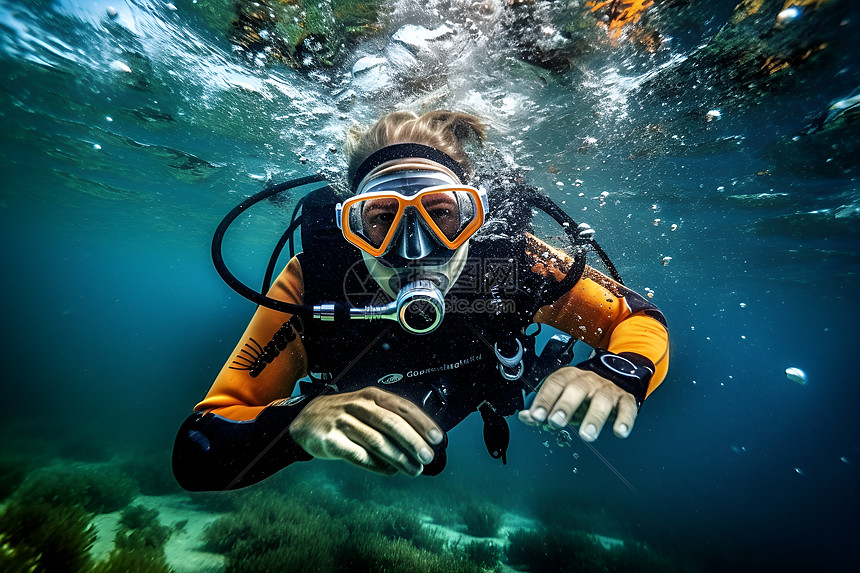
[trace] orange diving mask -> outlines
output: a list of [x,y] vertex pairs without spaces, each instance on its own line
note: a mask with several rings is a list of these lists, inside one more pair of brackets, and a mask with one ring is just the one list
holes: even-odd
[[487,210],[487,196],[484,190],[459,184],[443,172],[428,170],[411,170],[395,172],[372,179],[363,184],[359,194],[336,206],[337,224],[347,241],[374,257],[383,258],[388,265],[397,266],[425,258],[447,259],[482,226]]

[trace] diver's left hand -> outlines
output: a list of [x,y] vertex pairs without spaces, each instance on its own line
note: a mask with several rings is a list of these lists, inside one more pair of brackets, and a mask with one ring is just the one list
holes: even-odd
[[620,438],[626,438],[631,431],[637,415],[637,406],[633,395],[623,390],[610,381],[592,372],[573,367],[564,367],[549,375],[541,385],[530,408],[520,411],[518,415],[519,419],[527,425],[536,426],[547,425],[551,428],[558,429],[564,428],[568,423],[579,424],[579,434],[584,441],[591,442],[597,438],[607,420],[614,414],[613,433]]

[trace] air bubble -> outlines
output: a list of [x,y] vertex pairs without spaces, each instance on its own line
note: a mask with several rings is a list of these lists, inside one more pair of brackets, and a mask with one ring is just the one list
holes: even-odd
[[805,373],[799,368],[795,367],[786,368],[785,373],[787,379],[800,385],[806,385],[807,381],[807,377]]
[[118,60],[114,60],[116,61],[111,62],[110,67],[112,70],[125,73],[131,73],[132,71],[130,67],[126,64]]

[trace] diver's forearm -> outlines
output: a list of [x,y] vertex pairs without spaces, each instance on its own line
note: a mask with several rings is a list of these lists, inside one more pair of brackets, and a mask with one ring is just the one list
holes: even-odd
[[181,426],[175,442],[173,454],[173,471],[181,487],[191,491],[216,491],[240,488],[259,482],[294,462],[313,459],[291,437],[288,430],[290,425],[307,401],[292,399],[284,401],[283,405],[273,405],[266,408],[252,421],[235,421],[210,413],[195,413],[188,417]]

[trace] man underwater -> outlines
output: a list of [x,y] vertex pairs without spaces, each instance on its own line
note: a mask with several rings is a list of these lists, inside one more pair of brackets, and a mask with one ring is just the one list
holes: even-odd
[[[568,226],[569,217],[543,196],[521,184],[521,207],[542,209],[559,220],[578,247],[573,258],[530,234],[527,221],[507,221],[506,233],[480,233],[494,206],[483,189],[466,185],[471,168],[463,145],[485,141],[485,124],[473,115],[438,109],[420,116],[407,112],[389,113],[367,130],[351,129],[346,146],[353,196],[341,202],[329,186],[310,194],[302,207],[302,252],[292,258],[268,292],[268,299],[287,303],[275,308],[261,305],[207,395],[181,426],[174,446],[173,465],[178,482],[188,490],[225,490],[254,484],[296,461],[336,458],[381,474],[435,475],[444,469],[448,430],[477,410],[484,420],[484,437],[490,454],[505,461],[509,435],[505,418],[515,413],[524,424],[560,429],[577,422],[582,440],[594,441],[610,418],[615,436],[628,437],[642,402],[665,378],[668,367],[668,334],[662,313],[646,299],[584,264],[593,230]],[[554,344],[537,357],[533,336],[524,333],[534,323],[552,326],[571,335],[569,344]],[[595,348],[589,360],[569,367],[575,338]],[[366,290],[366,297],[347,306],[328,303]],[[282,311],[313,307],[313,318]],[[526,409],[523,397],[538,388],[532,404]]]

